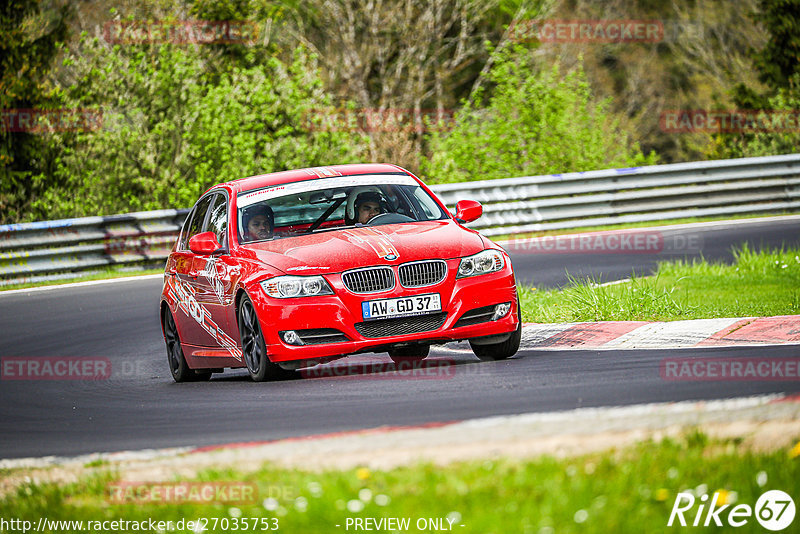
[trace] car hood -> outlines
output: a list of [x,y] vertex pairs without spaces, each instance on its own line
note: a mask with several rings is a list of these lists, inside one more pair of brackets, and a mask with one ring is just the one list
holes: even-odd
[[447,259],[474,254],[484,249],[483,241],[476,232],[462,228],[452,221],[442,220],[355,228],[336,230],[248,245],[245,247],[255,252],[258,260],[289,274],[319,274],[339,272],[358,267],[386,264],[397,264],[431,258]]

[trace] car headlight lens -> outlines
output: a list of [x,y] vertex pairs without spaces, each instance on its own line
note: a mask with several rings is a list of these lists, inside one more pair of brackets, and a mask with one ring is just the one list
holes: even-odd
[[280,276],[268,280],[262,281],[261,285],[266,294],[271,297],[278,298],[285,298],[302,297],[324,295],[330,295],[334,294],[331,288],[322,276],[311,276],[307,277],[295,276]]
[[472,256],[462,258],[459,265],[457,278],[462,278],[495,272],[501,270],[504,266],[505,261],[501,252],[494,250],[486,250]]

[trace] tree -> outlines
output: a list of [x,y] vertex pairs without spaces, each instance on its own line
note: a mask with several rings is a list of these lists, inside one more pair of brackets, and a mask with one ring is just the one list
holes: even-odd
[[528,49],[515,47],[499,54],[488,77],[496,85],[485,107],[480,93],[474,103],[468,102],[456,115],[455,127],[449,132],[433,132],[430,140],[432,156],[423,162],[423,172],[432,182],[453,182],[631,166],[656,163],[655,153],[645,156],[608,114],[604,103],[595,103],[583,71],[579,68],[562,76],[557,65],[549,69],[540,69],[535,66]]
[[60,43],[67,37],[67,21],[70,11],[67,4],[50,2],[46,3],[41,0],[6,0],[0,12],[0,110],[3,114],[4,127],[0,131],[0,165],[3,171],[0,180],[0,219],[4,222],[14,222],[26,211],[31,200],[38,192],[41,182],[31,179],[34,175],[42,173],[47,168],[47,162],[43,157],[44,145],[40,136],[13,123],[18,110],[38,110],[59,108],[60,101],[57,89],[50,81],[48,77],[54,58],[60,50]]
[[204,190],[215,183],[288,168],[344,162],[357,159],[363,144],[349,133],[316,131],[304,114],[305,108],[329,106],[329,98],[323,89],[313,58],[300,49],[289,65],[274,57],[247,68],[235,68],[228,72],[214,72],[208,68],[202,47],[156,44],[111,46],[101,39],[86,36],[68,58],[75,80],[64,92],[67,106],[97,110],[103,117],[103,128],[95,131],[53,132],[48,140],[52,149],[50,157],[55,163],[55,173],[63,187],[50,189],[33,203],[32,217],[66,217],[190,206]]

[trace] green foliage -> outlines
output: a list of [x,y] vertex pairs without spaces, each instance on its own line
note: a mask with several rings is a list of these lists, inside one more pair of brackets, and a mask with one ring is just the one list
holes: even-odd
[[762,156],[797,153],[800,148],[800,96],[800,72],[793,75],[788,86],[776,89],[774,96],[760,95],[744,90],[739,93],[740,103],[745,110],[757,103],[762,110],[756,116],[755,128],[753,134],[747,131],[717,135],[713,153],[709,154],[712,159]]
[[[40,0],[6,0],[0,14],[0,110],[54,109],[59,107],[58,91],[48,80],[48,74],[61,43],[67,36],[66,20],[69,13],[68,5],[56,3],[46,3]],[[0,127],[0,217],[0,222],[16,221],[26,211],[29,200],[36,192],[38,183],[30,179],[31,175],[44,170],[48,164],[43,157],[44,145],[41,138],[34,133],[9,131]]]
[[800,0],[761,0],[758,13],[754,14],[753,18],[765,26],[769,34],[769,38],[763,49],[754,53],[754,61],[760,75],[760,79],[770,87],[784,88],[797,83],[792,81],[796,74],[800,74]]
[[67,60],[78,77],[65,94],[70,107],[99,110],[103,116],[102,130],[52,133],[48,141],[54,152],[49,156],[58,163],[50,182],[59,183],[33,202],[32,218],[55,218],[190,206],[203,191],[215,183],[282,169],[350,161],[358,157],[362,140],[343,132],[312,132],[309,121],[302,121],[304,110],[330,104],[321,84],[312,58],[299,49],[290,65],[270,56],[245,68],[236,67],[227,72],[213,72],[201,47],[182,47],[170,45],[109,46],[102,40],[85,38]]
[[570,286],[562,290],[544,290],[520,286],[521,305],[525,321],[549,323],[560,322],[607,320],[668,320],[789,315],[800,313],[800,249],[755,252],[746,245],[734,251],[735,264],[710,263],[705,260],[687,261],[682,260],[662,262],[658,265],[657,276],[646,278],[632,277],[629,281],[613,285],[599,285],[593,280],[581,281],[570,279]]
[[605,103],[595,103],[586,77],[580,67],[562,76],[556,64],[550,69],[538,69],[533,63],[530,50],[517,46],[512,50],[498,53],[488,79],[496,85],[485,107],[480,91],[473,102],[467,102],[456,115],[454,128],[450,132],[433,131],[429,139],[432,155],[422,163],[423,172],[431,182],[451,182],[503,178],[515,176],[570,172],[612,167],[624,167],[656,163],[655,153],[645,157],[607,112]]
[[[761,124],[766,125],[760,131],[717,134],[709,158],[731,158],[773,155],[794,153],[800,150],[800,130],[797,112],[800,107],[800,0],[761,0],[760,10],[752,15],[756,21],[762,23],[768,34],[767,42],[761,49],[750,51],[759,79],[768,87],[763,92],[744,84],[739,84],[732,89],[732,96],[739,109],[768,111],[758,115]],[[783,119],[791,117],[791,122],[775,124],[775,119]],[[784,116],[782,110],[787,112]]]

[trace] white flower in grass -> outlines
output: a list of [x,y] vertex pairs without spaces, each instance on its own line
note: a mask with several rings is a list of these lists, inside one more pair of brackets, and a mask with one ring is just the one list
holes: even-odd
[[313,481],[308,484],[308,489],[312,496],[317,498],[321,496],[323,492],[321,484],[315,481]]
[[372,497],[372,492],[369,488],[364,488],[359,491],[358,495],[359,499],[365,503],[367,503],[371,501]]
[[756,476],[756,482],[759,487],[763,487],[767,484],[768,480],[768,476],[766,472],[764,471],[760,471]]
[[449,513],[448,513],[446,517],[447,521],[451,524],[453,525],[457,525],[461,523],[462,518],[461,514],[457,511],[453,511]]
[[228,512],[229,516],[236,518],[240,518],[242,515],[242,513],[240,509],[236,507],[232,507],[228,509]]
[[589,515],[587,511],[583,509],[579,509],[581,510],[576,511],[573,518],[576,523],[583,523],[587,520]]
[[295,499],[294,504],[295,509],[299,511],[300,512],[306,512],[308,508],[308,501],[305,497],[301,496]]
[[381,506],[387,506],[391,501],[390,497],[384,494],[378,494],[377,496],[376,494],[374,501],[376,505]]
[[262,504],[265,509],[269,511],[276,511],[279,506],[279,502],[275,499],[270,497],[270,498],[265,499]]
[[358,513],[364,510],[365,504],[360,500],[354,499],[347,502],[347,510],[352,513]]

